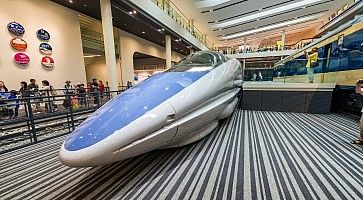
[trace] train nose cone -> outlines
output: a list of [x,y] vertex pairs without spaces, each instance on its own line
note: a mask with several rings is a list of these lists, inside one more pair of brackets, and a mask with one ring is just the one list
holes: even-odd
[[[67,163],[67,160],[78,160],[74,158],[76,157],[82,158],[82,151],[92,152],[95,157],[103,156],[103,152],[109,154],[113,150],[106,147],[114,147],[121,148],[124,143],[125,138],[129,139],[125,133],[125,137],[118,138],[117,141],[107,139],[117,131],[122,129],[132,122],[139,118],[177,93],[194,82],[207,73],[205,72],[175,72],[161,73],[153,76],[134,87],[124,92],[111,100],[94,113],[79,126],[75,130],[65,141],[60,154],[60,158]],[[145,130],[145,134],[150,133],[149,130]],[[106,155],[107,160],[112,156]],[[67,158],[70,156],[73,158]]]

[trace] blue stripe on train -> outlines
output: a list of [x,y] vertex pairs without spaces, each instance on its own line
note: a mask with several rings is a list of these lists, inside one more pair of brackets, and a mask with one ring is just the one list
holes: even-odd
[[199,79],[210,71],[202,71],[200,72],[169,72],[157,74],[142,82],[136,86],[124,92],[107,103],[94,113],[78,127],[75,130],[65,141],[65,149],[71,151],[79,150],[90,146],[104,139],[122,128],[162,103]]

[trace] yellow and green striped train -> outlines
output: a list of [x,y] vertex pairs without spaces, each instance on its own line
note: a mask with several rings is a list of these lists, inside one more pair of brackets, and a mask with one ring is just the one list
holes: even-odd
[[274,69],[274,76],[273,81],[277,82],[296,83],[308,83],[309,81],[307,75],[306,65],[307,61],[305,52],[310,52],[314,47],[318,47],[318,63],[314,68],[314,83],[336,83],[337,86],[354,86],[357,80],[363,78],[363,16],[357,16],[356,18],[339,27],[338,29],[328,33],[305,48],[277,63]]

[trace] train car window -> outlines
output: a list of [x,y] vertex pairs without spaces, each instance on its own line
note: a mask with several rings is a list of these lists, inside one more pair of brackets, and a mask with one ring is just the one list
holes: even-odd
[[222,62],[218,56],[217,54],[206,52],[199,52],[189,55],[181,60],[175,65],[166,72],[174,72],[193,71],[203,71],[210,70],[215,67],[221,64]]
[[361,69],[363,68],[363,30],[361,30],[349,35],[351,37],[343,39],[347,42],[344,42],[345,47],[347,50],[347,64],[346,69],[348,70]]
[[328,69],[329,72],[334,72],[338,70],[339,62],[340,58],[339,60],[339,50],[340,46],[338,45],[337,41],[334,41],[332,44],[332,48],[329,62]]

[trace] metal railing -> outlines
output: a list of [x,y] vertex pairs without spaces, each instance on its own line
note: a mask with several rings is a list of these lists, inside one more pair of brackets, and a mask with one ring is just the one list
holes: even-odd
[[213,48],[213,44],[206,39],[207,38],[202,36],[205,35],[196,27],[191,25],[190,20],[169,0],[152,0],[155,4],[171,17],[172,19],[178,23],[185,29],[190,33],[203,44],[206,45],[211,51]]
[[[82,46],[86,48],[94,49],[102,51],[104,51],[104,47],[103,34],[98,32],[83,28],[81,28],[81,34],[82,42]],[[118,48],[119,42],[119,38],[116,37],[114,38],[115,42],[115,53],[118,54],[119,54],[119,46]]]
[[96,110],[102,106],[114,96],[127,89],[123,86],[117,91],[110,91],[106,86],[105,91],[101,92],[97,88],[90,89],[86,92],[77,93],[77,89],[62,89],[31,91],[25,91],[17,93],[13,91],[0,93],[0,154],[45,140],[61,136],[72,132],[76,127]]

